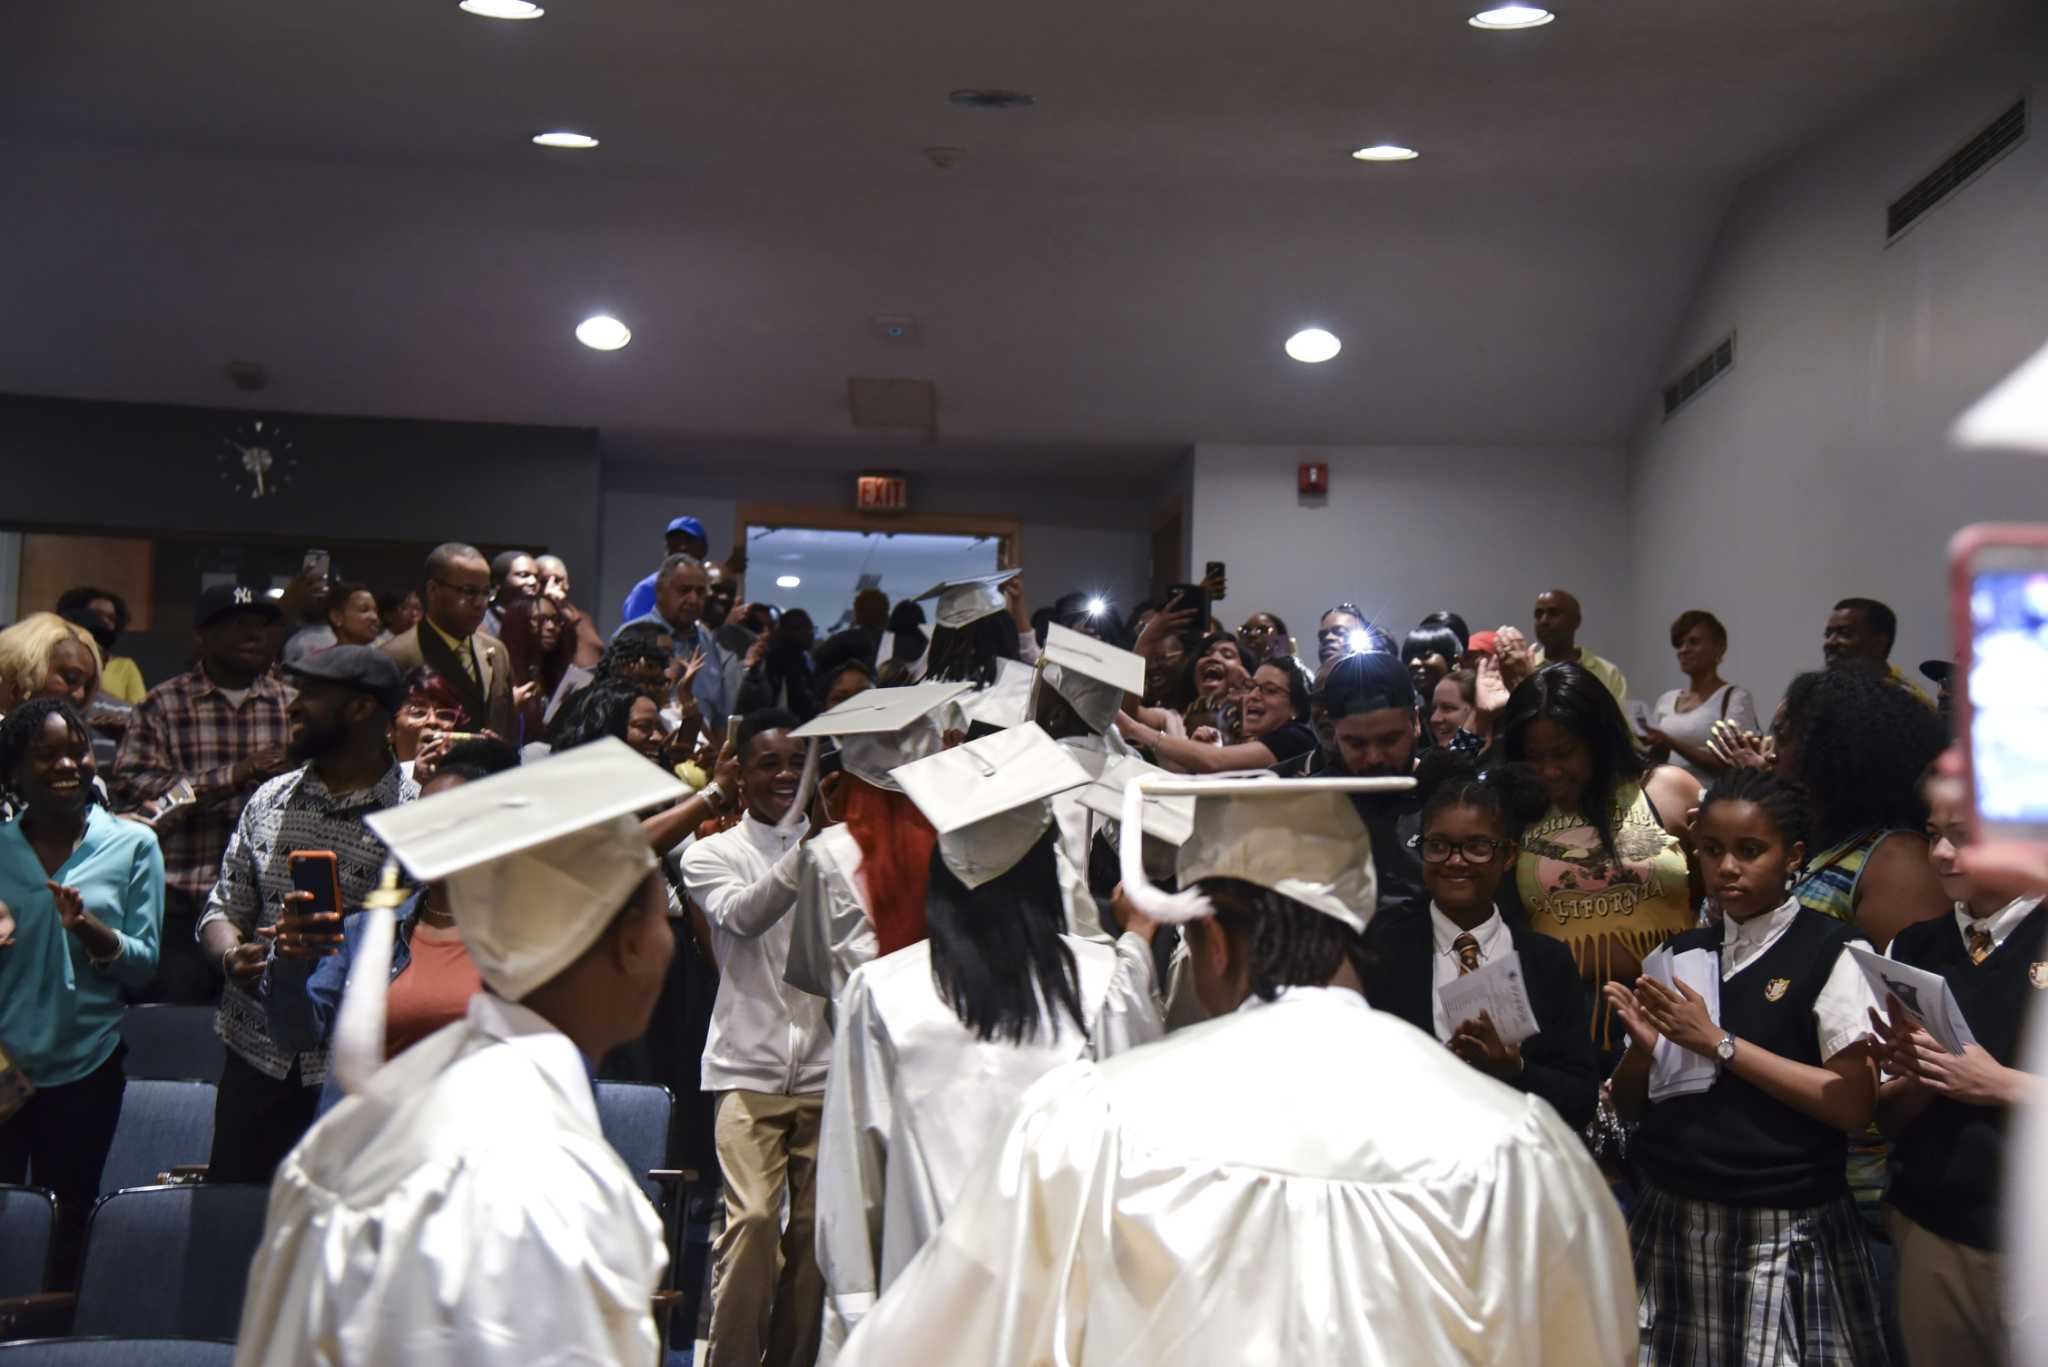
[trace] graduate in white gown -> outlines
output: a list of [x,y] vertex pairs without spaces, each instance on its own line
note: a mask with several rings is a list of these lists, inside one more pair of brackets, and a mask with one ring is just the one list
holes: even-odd
[[1331,787],[1406,781],[1241,779],[1200,786],[1193,834],[1178,855],[1182,893],[1170,899],[1144,884],[1135,819],[1125,822],[1124,896],[1146,911],[1187,921],[1196,985],[1217,1018],[1106,1062],[1076,1061],[1043,1077],[929,1243],[855,1328],[840,1363],[1104,1364],[1239,1367],[1260,1364],[1621,1364],[1635,1352],[1634,1292],[1626,1230],[1594,1163],[1551,1108],[1465,1066],[1432,1037],[1365,1003],[1358,966],[1374,898],[1369,840],[1345,793]]
[[803,847],[784,981],[800,990],[835,1002],[853,970],[874,958],[923,938],[926,870],[937,838],[930,824],[889,775],[892,769],[945,748],[939,719],[946,704],[970,688],[964,682],[863,690],[791,733],[814,746],[828,739],[837,741],[841,775],[827,784],[827,806],[840,823],[827,826]]
[[634,1176],[601,1134],[590,1081],[592,1061],[645,1031],[674,947],[655,857],[632,811],[680,798],[683,785],[615,740],[606,740],[369,818],[373,828],[417,879],[446,879],[455,920],[489,990],[474,997],[466,1016],[382,1065],[383,990],[392,929],[388,908],[373,917],[337,1022],[335,1060],[352,1095],[324,1116],[284,1161],[273,1182],[263,1243],[250,1269],[236,1364],[318,1364],[324,1367],[541,1367],[545,1364],[655,1364],[661,1351],[651,1306],[667,1262],[661,1224]]
[[856,970],[841,999],[820,1144],[818,1247],[827,1287],[822,1362],[830,1362],[853,1325],[931,1236],[991,1143],[1003,1133],[1023,1091],[1048,1071],[1079,1058],[1104,1058],[1161,1037],[1163,1028],[1154,988],[1149,919],[1137,916],[1115,946],[1066,934],[1051,798],[1086,780],[1085,772],[1035,725],[1000,733],[897,770],[895,777],[940,830],[927,899],[928,938]]

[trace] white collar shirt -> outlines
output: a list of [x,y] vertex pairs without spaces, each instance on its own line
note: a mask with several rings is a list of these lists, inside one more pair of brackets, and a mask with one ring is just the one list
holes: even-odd
[[[1825,1062],[1869,1035],[1868,1012],[1879,1006],[1852,954],[1840,953],[1815,1003],[1813,1013],[1821,1059]],[[1781,939],[1803,910],[1796,898],[1789,898],[1781,906],[1743,922],[1722,915],[1721,977],[1724,984],[1756,961]],[[1860,937],[1853,942],[1868,947]]]
[[1954,915],[1966,949],[1969,947],[1970,933],[1973,928],[1988,930],[1992,943],[1992,952],[1996,952],[2015,929],[2041,904],[2042,898],[2036,896],[2015,899],[1988,917],[1978,918],[1972,916],[1966,903],[1956,903]]
[[[1432,983],[1434,989],[1440,989],[1460,977],[1461,960],[1455,945],[1456,938],[1466,933],[1432,902],[1430,906],[1430,918],[1434,951],[1432,957]],[[1497,909],[1472,932],[1478,944],[1480,962],[1482,966],[1513,950],[1512,938]],[[1439,1040],[1448,1042],[1453,1032],[1453,1023],[1448,1021],[1439,993],[1433,989],[1431,996],[1433,1028]]]

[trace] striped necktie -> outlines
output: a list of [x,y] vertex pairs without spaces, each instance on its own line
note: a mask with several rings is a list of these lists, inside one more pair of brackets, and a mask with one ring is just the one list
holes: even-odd
[[1481,965],[1479,945],[1475,937],[1470,932],[1463,932],[1455,938],[1452,945],[1458,956],[1460,965],[1459,976],[1463,976],[1478,969]]
[[1966,930],[1966,939],[1968,952],[1974,965],[1981,965],[1994,951],[1993,939],[1988,929],[1980,925],[1973,924]]

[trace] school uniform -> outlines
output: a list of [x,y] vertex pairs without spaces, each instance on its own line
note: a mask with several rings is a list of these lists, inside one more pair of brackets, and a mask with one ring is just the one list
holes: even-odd
[[[1873,1263],[1845,1175],[1848,1136],[1722,1069],[1708,1090],[1651,1103],[1629,1149],[1644,1190],[1629,1224],[1639,1291],[1640,1365],[1840,1363],[1879,1367],[1889,1363]],[[1671,955],[1702,948],[1719,955],[1722,979],[1718,1023],[1743,1048],[1759,1048],[1814,1068],[1863,1039],[1874,1000],[1846,947],[1855,929],[1790,901],[1767,914],[1685,932],[1668,942]]]
[[[2000,1293],[2004,1279],[2002,1224],[2010,1110],[1937,1096],[1891,1144],[1887,1216],[1898,1258],[1898,1318],[1903,1341],[1912,1360],[1996,1363],[2008,1360],[2007,1324]],[[1963,905],[1953,915],[1910,925],[1896,936],[1887,954],[1898,962],[1936,973],[1946,980],[1977,1042],[2001,1065],[2018,1067],[2027,1010],[2048,984],[2048,912],[2037,897],[2014,901],[1989,917],[1973,918]]]
[[[1477,965],[1482,966],[1508,953],[1520,954],[1524,979],[1540,1032],[1522,1043],[1523,1071],[1504,1080],[1521,1092],[1547,1100],[1571,1128],[1582,1129],[1593,1117],[1600,1081],[1597,1056],[1591,1043],[1585,997],[1571,953],[1560,942],[1508,924],[1496,910],[1473,934]],[[1383,912],[1371,926],[1375,958],[1365,992],[1370,1003],[1447,1043],[1460,1022],[1447,1020],[1437,990],[1464,972],[1458,938],[1465,933],[1430,901],[1425,907]]]

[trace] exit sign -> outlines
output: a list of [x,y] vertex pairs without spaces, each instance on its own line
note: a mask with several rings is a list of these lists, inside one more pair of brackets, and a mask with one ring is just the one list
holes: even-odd
[[888,512],[904,512],[907,508],[907,479],[901,476],[881,475],[860,475],[857,481],[857,509],[861,511]]

